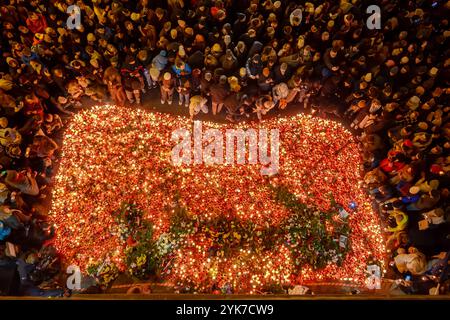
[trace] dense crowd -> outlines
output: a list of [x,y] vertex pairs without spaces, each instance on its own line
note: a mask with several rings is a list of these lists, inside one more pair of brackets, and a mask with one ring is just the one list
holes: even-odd
[[[270,112],[296,105],[305,112],[339,117],[348,123],[362,142],[365,170],[364,180],[385,221],[387,243],[395,282],[393,289],[408,293],[428,293],[438,282],[443,292],[448,285],[450,241],[448,198],[450,132],[448,96],[449,63],[448,48],[450,2],[381,0],[381,30],[367,27],[369,2],[354,0],[329,1],[177,0],[92,0],[8,0],[0,6],[1,37],[0,42],[0,152],[1,179],[0,184],[0,268],[17,268],[21,283],[19,295],[63,295],[63,290],[47,290],[58,281],[59,263],[57,254],[48,243],[55,231],[46,221],[45,203],[58,154],[58,136],[69,116],[90,99],[98,103],[113,101],[119,105],[140,105],[146,92],[159,88],[161,104],[168,104],[167,109],[188,108],[191,119],[199,113],[225,114],[230,121],[252,118],[262,119]],[[81,25],[70,29],[77,17],[68,15],[67,7],[75,3],[81,10]]]

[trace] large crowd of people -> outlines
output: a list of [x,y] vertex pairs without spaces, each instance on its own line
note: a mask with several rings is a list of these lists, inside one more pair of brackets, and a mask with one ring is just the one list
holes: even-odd
[[[48,195],[59,147],[58,136],[68,118],[89,99],[99,103],[111,101],[118,105],[142,105],[145,93],[159,89],[161,103],[169,111],[186,107],[192,119],[200,112],[226,116],[231,121],[253,118],[261,120],[269,114],[294,105],[303,112],[342,118],[362,141],[365,172],[363,179],[383,218],[391,264],[391,277],[397,280],[395,289],[405,293],[427,293],[438,284],[442,293],[448,288],[450,240],[448,200],[449,196],[448,184],[450,164],[449,83],[449,58],[448,51],[450,1],[415,1],[379,0],[381,28],[376,30],[367,25],[369,3],[361,0],[320,1],[226,0],[91,0],[7,0],[0,7],[1,36],[0,41],[0,168],[0,267],[17,269],[20,275],[20,295],[64,295],[63,289],[51,290],[58,280],[59,266],[57,253],[48,243],[55,231],[47,221],[44,202]],[[76,26],[78,9],[67,14],[69,5],[78,5],[81,23]]]

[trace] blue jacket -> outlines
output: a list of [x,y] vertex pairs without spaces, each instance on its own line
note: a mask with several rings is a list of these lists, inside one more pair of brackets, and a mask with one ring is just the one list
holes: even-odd
[[30,66],[31,59],[36,61],[41,62],[38,55],[34,52],[33,53],[32,51],[30,56],[25,56],[24,54],[21,58],[22,62],[28,66]]
[[11,231],[11,229],[3,224],[4,223],[0,221],[0,241],[1,241],[5,239],[10,235]]
[[159,70],[160,71],[164,70],[168,62],[168,60],[164,53],[160,52],[160,54],[159,54],[153,58],[152,63],[154,64],[155,68]]
[[190,66],[186,63],[184,64],[184,68],[183,70],[176,67],[176,65],[173,65],[172,68],[173,71],[177,76],[181,77],[190,75],[192,71]]

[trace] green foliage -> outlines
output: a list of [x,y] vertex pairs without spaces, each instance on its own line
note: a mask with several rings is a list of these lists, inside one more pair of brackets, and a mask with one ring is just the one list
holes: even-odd
[[[295,269],[298,273],[304,266],[308,265],[315,269],[321,269],[332,263],[341,264],[350,248],[350,244],[343,248],[339,246],[339,236],[344,235],[348,238],[351,231],[347,222],[337,219],[338,206],[332,195],[330,197],[331,208],[328,212],[310,207],[298,201],[297,197],[285,187],[275,187],[271,185],[274,200],[288,209],[290,213],[278,227],[266,225],[262,226],[241,218],[231,213],[220,215],[212,219],[200,219],[186,208],[180,204],[180,197],[179,193],[173,194],[175,204],[166,209],[170,214],[170,221],[169,232],[155,240],[152,223],[143,219],[143,212],[133,204],[123,204],[119,210],[114,215],[119,227],[119,234],[125,246],[125,259],[127,271],[130,275],[139,279],[147,279],[151,276],[166,268],[174,248],[182,246],[186,237],[190,235],[203,235],[211,239],[213,244],[210,249],[210,255],[215,256],[226,257],[231,256],[241,249],[248,250],[262,254],[266,251],[273,250],[282,245],[287,245],[290,249],[292,260],[295,264]],[[280,293],[283,289],[274,283],[267,291]],[[92,267],[92,271],[98,270]]]
[[323,269],[327,264],[334,263],[341,264],[345,258],[346,253],[349,251],[349,245],[345,248],[341,248],[336,240],[341,235],[349,236],[350,230],[347,224],[334,219],[337,212],[337,204],[331,194],[331,209],[327,212],[312,207],[308,207],[298,201],[297,197],[285,187],[281,186],[276,187],[271,186],[275,200],[279,203],[284,205],[291,213],[281,227],[285,232],[285,239],[289,246],[295,265],[298,271],[306,264],[310,265],[313,269]]
[[126,263],[128,267],[128,272],[130,275],[143,280],[148,279],[149,276],[155,274],[157,270],[159,262],[156,252],[156,244],[153,235],[153,226],[150,222],[144,221],[136,233],[135,245],[129,246],[125,249],[126,257]]
[[125,251],[125,260],[127,267],[127,272],[132,276],[142,280],[148,279],[148,277],[156,272],[159,262],[156,252],[156,243],[154,239],[153,224],[150,222],[142,219],[143,215],[143,212],[133,204],[122,204],[121,208],[115,213],[115,218],[118,223],[120,232],[120,236],[126,246]]
[[87,273],[98,281],[98,283],[107,287],[117,278],[119,274],[119,270],[116,265],[108,261],[105,261],[93,264],[92,264],[87,267]]

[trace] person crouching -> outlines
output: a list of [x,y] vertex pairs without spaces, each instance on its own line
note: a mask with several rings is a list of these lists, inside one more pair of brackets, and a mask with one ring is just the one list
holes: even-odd
[[196,115],[201,111],[206,114],[208,113],[208,107],[207,105],[208,99],[203,97],[200,95],[196,95],[192,97],[191,96],[189,107],[190,118],[192,119]]

